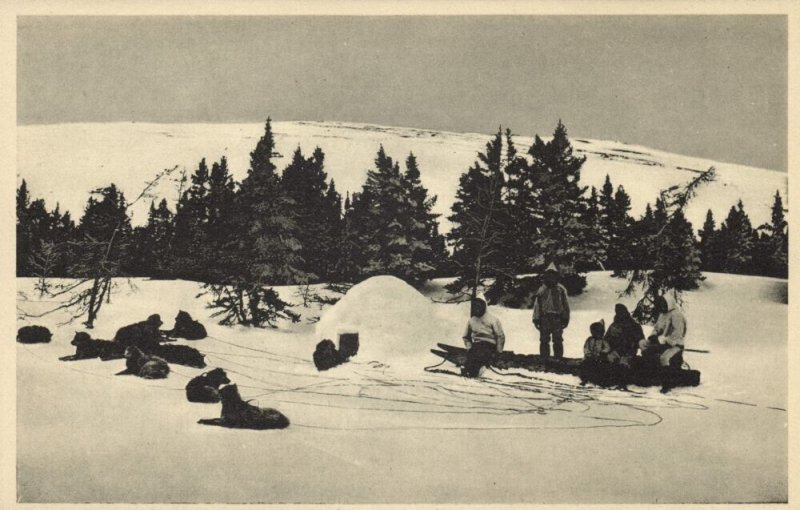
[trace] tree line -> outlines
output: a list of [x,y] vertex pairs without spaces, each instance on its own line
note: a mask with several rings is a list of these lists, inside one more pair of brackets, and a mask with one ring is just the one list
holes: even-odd
[[789,241],[781,195],[776,192],[771,223],[753,227],[740,201],[717,228],[711,210],[698,236],[682,212],[688,197],[667,189],[636,219],[630,215],[631,199],[622,185],[615,188],[608,175],[600,190],[580,185],[580,173],[586,158],[575,156],[564,125],[559,121],[551,140],[546,143],[537,135],[527,153],[518,153],[510,130],[499,130],[461,177],[449,219],[453,227],[446,237],[439,232],[438,214],[432,213],[436,200],[422,184],[420,167],[412,152],[400,164],[380,147],[361,190],[343,198],[325,172],[325,154],[319,146],[307,157],[298,145],[289,163],[279,172],[274,136],[269,118],[263,134],[251,154],[247,175],[239,183],[232,177],[225,156],[209,165],[204,158],[188,178],[184,175],[174,213],[165,200],[152,200],[146,225],[132,227],[125,195],[113,184],[93,191],[77,224],[68,211],[48,210],[43,199],[32,199],[24,179],[17,190],[17,276],[39,276],[39,291],[46,292],[50,277],[84,278],[93,282],[86,306],[109,293],[113,278],[123,276],[188,279],[203,282],[222,322],[272,326],[280,318],[298,320],[288,303],[279,298],[272,286],[320,283],[354,283],[374,275],[389,273],[417,286],[436,276],[455,276],[447,289],[463,298],[486,286],[489,299],[511,306],[526,306],[539,282],[537,275],[552,261],[562,270],[565,284],[572,295],[583,290],[587,270],[611,270],[615,276],[642,275],[643,270],[678,289],[693,289],[702,278],[702,270],[787,277]]

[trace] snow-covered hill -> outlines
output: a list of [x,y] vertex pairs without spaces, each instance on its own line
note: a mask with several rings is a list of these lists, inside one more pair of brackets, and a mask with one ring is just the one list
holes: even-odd
[[[90,190],[114,182],[132,199],[158,171],[178,165],[191,172],[203,156],[210,161],[226,156],[236,179],[244,178],[249,162],[249,154],[263,133],[263,124],[192,124],[96,123],[22,126],[18,128],[18,179],[25,178],[34,197],[44,197],[51,208],[58,202],[76,217],[80,216]],[[282,155],[277,166],[284,168],[298,144],[307,155],[318,145],[326,154],[326,169],[342,193],[359,190],[381,143],[392,158],[403,160],[412,151],[417,156],[424,184],[439,197],[435,211],[447,216],[453,203],[459,177],[476,159],[476,155],[490,138],[487,134],[445,132],[338,122],[274,122],[277,148]],[[741,197],[755,227],[768,221],[773,197],[777,189],[785,198],[787,186],[786,173],[684,156],[619,142],[582,139],[578,133],[571,133],[576,153],[587,156],[581,179],[583,184],[601,187],[607,173],[615,186],[622,184],[631,196],[634,215],[642,213],[646,203],[654,201],[660,189],[685,182],[712,165],[718,170],[718,180],[702,189],[687,211],[687,217],[700,229],[708,208],[712,209],[718,224]],[[143,202],[134,209],[134,224],[142,224],[146,219],[147,202]],[[166,183],[158,189],[161,196],[174,200],[177,194],[174,183]],[[519,137],[516,142],[522,152],[531,142],[531,137]],[[443,216],[442,231],[451,228]]]

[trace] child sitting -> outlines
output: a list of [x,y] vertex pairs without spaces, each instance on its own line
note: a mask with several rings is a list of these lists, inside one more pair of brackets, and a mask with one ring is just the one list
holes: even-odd
[[590,324],[591,335],[586,341],[584,345],[584,360],[601,361],[608,361],[608,356],[611,351],[611,347],[604,338],[605,330],[604,320]]
[[579,374],[582,386],[590,382],[599,387],[615,387],[626,390],[625,372],[619,370],[620,365],[616,363],[619,359],[618,353],[613,352],[608,342],[604,339],[605,329],[604,320],[593,323],[590,327],[591,335],[586,341],[584,347],[584,358]]

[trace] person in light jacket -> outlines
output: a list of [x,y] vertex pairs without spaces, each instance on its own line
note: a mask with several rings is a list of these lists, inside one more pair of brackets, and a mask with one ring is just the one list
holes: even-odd
[[538,290],[535,296],[533,311],[533,324],[540,334],[540,357],[550,357],[550,343],[552,340],[554,358],[563,358],[563,330],[568,326],[570,318],[570,310],[565,287],[558,283],[560,273],[552,262],[547,268],[543,276],[544,284]]
[[683,312],[679,309],[671,292],[656,299],[656,305],[659,315],[651,336],[647,339],[642,340],[639,344],[643,356],[658,355],[661,366],[665,367],[682,361],[682,355],[684,348],[687,329],[687,322]]
[[468,350],[466,363],[462,370],[462,375],[469,377],[477,377],[484,366],[489,366],[496,355],[504,350],[505,335],[500,320],[488,311],[487,301],[481,293],[471,300],[471,310],[470,315],[463,338],[465,346]]

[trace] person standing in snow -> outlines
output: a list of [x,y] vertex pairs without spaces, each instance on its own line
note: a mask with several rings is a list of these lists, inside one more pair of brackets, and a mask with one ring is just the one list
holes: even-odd
[[538,290],[535,296],[533,311],[533,324],[540,334],[540,357],[550,357],[550,340],[553,344],[553,353],[556,358],[563,358],[563,330],[568,326],[570,318],[570,312],[566,288],[559,283],[559,272],[552,262],[547,268],[543,276],[544,283]]
[[473,378],[478,376],[482,367],[490,365],[496,354],[503,351],[505,336],[500,320],[487,310],[487,301],[481,293],[471,300],[471,308],[470,315],[463,338],[465,346],[468,350],[467,359],[462,371],[462,375]]
[[659,356],[660,365],[664,367],[682,362],[682,356],[687,328],[687,322],[685,316],[678,307],[672,294],[668,293],[656,299],[656,307],[659,313],[652,335],[647,339],[638,342],[643,356]]
[[610,355],[610,359],[625,366],[629,366],[639,347],[639,342],[645,339],[645,335],[641,326],[631,315],[626,306],[618,303],[615,307],[615,316],[605,335],[605,339],[611,347],[612,351]]

